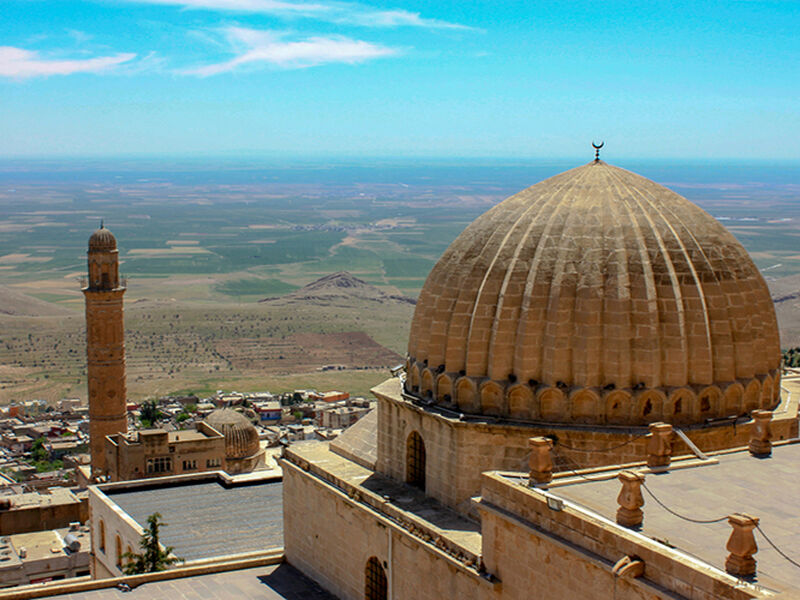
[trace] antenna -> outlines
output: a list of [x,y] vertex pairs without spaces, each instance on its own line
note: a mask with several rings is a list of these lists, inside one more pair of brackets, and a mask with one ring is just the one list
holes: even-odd
[[595,162],[599,162],[599,158],[600,150],[604,145],[604,141],[601,141],[599,145],[597,144],[593,141],[592,146],[595,150]]

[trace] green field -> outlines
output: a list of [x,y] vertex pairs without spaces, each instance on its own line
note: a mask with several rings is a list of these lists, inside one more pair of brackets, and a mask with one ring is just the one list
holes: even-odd
[[[15,178],[0,170],[0,401],[38,397],[85,396],[85,347],[81,277],[85,275],[87,239],[102,218],[118,239],[122,274],[127,277],[126,332],[129,395],[134,399],[181,390],[208,391],[227,389],[280,391],[297,387],[337,387],[363,393],[386,375],[379,369],[292,373],[269,373],[237,368],[219,353],[219,344],[239,339],[280,341],[299,333],[365,332],[377,343],[402,356],[414,306],[366,301],[300,304],[258,303],[261,299],[281,297],[333,272],[346,271],[390,295],[417,296],[432,266],[455,237],[484,210],[525,185],[515,180],[503,183],[481,173],[470,183],[444,183],[422,176],[411,184],[333,184],[253,182],[256,176],[242,175],[236,181],[192,170],[163,177],[102,172],[60,178],[51,172]],[[705,183],[669,184],[719,218],[741,240],[768,279],[800,275],[800,205],[795,184],[769,185],[729,171],[740,180],[732,196],[726,183],[707,183],[717,176],[700,170]],[[515,172],[521,181],[531,183],[541,177]]]

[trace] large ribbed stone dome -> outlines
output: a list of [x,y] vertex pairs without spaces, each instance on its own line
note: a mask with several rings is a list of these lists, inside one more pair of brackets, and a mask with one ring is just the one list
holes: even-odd
[[257,430],[253,424],[242,414],[234,410],[225,408],[216,410],[209,414],[204,421],[225,436],[226,448],[226,458],[230,460],[242,459],[250,457],[260,452],[260,444]]
[[778,402],[780,350],[775,312],[765,281],[741,244],[715,219],[679,194],[631,172],[596,161],[544,181],[510,197],[477,219],[452,243],[430,273],[419,297],[409,338],[406,391],[462,412],[537,421],[636,424],[661,420],[683,423],[741,414],[758,407],[771,408]]

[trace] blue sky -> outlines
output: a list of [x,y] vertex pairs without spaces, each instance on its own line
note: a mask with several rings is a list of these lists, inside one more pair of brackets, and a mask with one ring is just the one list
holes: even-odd
[[460,1],[359,3],[321,0],[1,0],[0,5],[0,157],[167,154],[295,156],[501,157],[590,157],[586,150],[592,138],[605,140],[609,156],[644,158],[685,158],[800,159],[800,1],[659,2],[567,1],[539,2]]

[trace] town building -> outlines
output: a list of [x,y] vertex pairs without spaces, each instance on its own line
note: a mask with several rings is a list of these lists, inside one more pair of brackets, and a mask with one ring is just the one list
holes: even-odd
[[318,411],[317,422],[320,427],[331,429],[345,429],[355,423],[361,418],[371,411],[373,407],[368,405],[366,406],[347,405],[343,406],[338,406],[325,410]]
[[203,471],[225,469],[226,444],[224,435],[208,424],[199,422],[196,429],[173,431],[158,429],[139,430],[125,434],[110,435],[106,437],[106,474],[109,481],[121,481]]
[[86,492],[77,493],[65,487],[53,487],[34,492],[13,493],[0,496],[0,535],[8,535],[32,532],[47,529],[56,529],[68,527],[72,522],[85,523],[88,518],[88,509]]
[[160,531],[162,545],[174,547],[174,555],[184,561],[180,566],[185,568],[200,563],[235,561],[245,556],[279,554],[282,546],[282,486],[280,472],[263,471],[259,473],[234,476],[219,472],[161,477],[148,481],[118,482],[92,486],[89,491],[92,539],[92,574],[95,579],[120,576],[125,562],[123,553],[137,550],[148,516],[158,512],[166,525]]
[[260,400],[252,403],[253,409],[259,416],[260,421],[264,423],[274,423],[278,422],[282,419],[283,411],[279,400]]
[[108,481],[120,481],[216,470],[222,470],[231,474],[246,473],[265,467],[265,453],[255,426],[240,412],[232,409],[218,409],[209,413],[204,421],[197,422],[194,429],[171,430],[159,429],[140,430],[106,437],[106,476]]
[[90,575],[89,553],[91,545],[89,527],[76,522],[64,528],[6,535],[0,536],[0,588],[59,581],[77,577],[86,577]]

